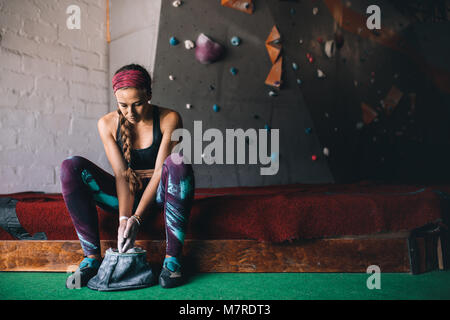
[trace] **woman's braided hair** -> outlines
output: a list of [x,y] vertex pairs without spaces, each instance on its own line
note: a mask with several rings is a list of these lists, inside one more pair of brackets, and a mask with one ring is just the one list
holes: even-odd
[[[130,166],[131,162],[131,151],[133,148],[133,143],[135,139],[135,133],[133,124],[128,121],[123,115],[118,107],[117,112],[119,116],[120,130],[121,139],[123,150],[124,158],[128,164],[128,168],[124,171],[124,176],[126,180],[129,184],[129,188],[132,194],[135,194],[137,191],[142,189],[143,185],[140,177],[136,173]],[[151,95],[151,77],[145,68],[139,65],[135,64],[130,64],[122,67],[115,72],[115,74],[125,70],[137,70],[141,71],[145,78],[145,83],[143,87],[135,89],[144,89],[148,95]],[[130,87],[124,87],[120,89],[129,88]]]

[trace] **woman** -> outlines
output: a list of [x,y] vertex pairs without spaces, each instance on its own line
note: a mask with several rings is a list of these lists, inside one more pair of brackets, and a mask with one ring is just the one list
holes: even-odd
[[175,111],[150,104],[151,96],[151,76],[142,66],[131,64],[120,68],[115,74],[112,80],[114,93],[118,103],[118,109],[102,117],[98,122],[98,129],[108,159],[114,172],[114,177],[83,157],[75,156],[64,160],[61,166],[62,193],[85,256],[76,273],[68,277],[66,286],[73,288],[75,274],[81,274],[82,287],[96,274],[101,263],[101,255],[96,205],[107,211],[119,214],[118,243],[118,252],[124,252],[133,247],[140,226],[145,219],[145,215],[154,204],[164,208],[166,236],[166,254],[159,280],[160,285],[165,288],[177,286],[182,283],[181,265],[180,260],[185,232],[194,196],[195,181],[192,166],[184,162],[182,154],[170,153],[177,142],[171,140],[171,135],[174,130],[182,127],[181,116]]

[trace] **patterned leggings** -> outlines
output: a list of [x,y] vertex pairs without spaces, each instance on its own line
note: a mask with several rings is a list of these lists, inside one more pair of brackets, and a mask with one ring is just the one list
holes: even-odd
[[[108,212],[119,214],[119,207],[114,177],[87,159],[79,156],[74,156],[66,159],[62,162],[60,175],[63,197],[72,220],[83,250],[86,256],[101,253],[96,205]],[[166,158],[163,165],[162,172],[156,195],[156,204],[164,209],[166,237],[166,253],[171,256],[180,256],[182,249],[186,229],[194,197],[195,181],[192,165],[182,162],[179,154],[173,153]],[[144,188],[135,194],[133,209],[134,214],[144,190],[151,178],[142,178]]]

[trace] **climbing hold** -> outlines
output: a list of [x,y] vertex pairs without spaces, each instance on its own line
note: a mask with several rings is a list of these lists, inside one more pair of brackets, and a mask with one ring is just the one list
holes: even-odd
[[241,42],[241,39],[239,37],[235,36],[234,35],[231,39],[231,44],[234,46],[239,46]]
[[172,4],[174,7],[178,7],[183,3],[179,0],[174,1]]
[[189,50],[190,49],[194,48],[195,46],[194,42],[190,40],[185,40],[185,48]]
[[323,39],[320,37],[318,37],[317,40],[319,44],[322,44],[323,43]]
[[317,156],[316,155],[312,155],[311,158],[314,162],[315,161],[317,160]]
[[294,61],[292,64],[292,68],[295,70],[298,70],[298,66]]
[[169,75],[169,79],[172,81],[176,78],[172,75]]
[[213,105],[213,109],[216,113],[217,112],[220,110],[220,107],[216,104]]
[[303,39],[300,39],[299,42],[301,44],[303,44]]
[[232,67],[230,68],[230,72],[232,75],[236,75],[238,73],[238,69],[234,68],[236,67]]
[[296,11],[295,8],[291,8],[290,10],[290,14],[293,15],[297,12]]
[[365,102],[361,102],[362,116],[364,124],[368,125],[369,124],[373,121],[375,120],[378,115],[378,113],[370,106],[366,103]]
[[299,86],[302,82],[301,79],[297,79],[296,81]]
[[196,58],[200,63],[205,64],[213,63],[221,58],[225,50],[223,46],[219,43],[215,42],[205,35],[206,34],[201,33],[198,37],[196,41],[196,45],[195,54]]
[[325,42],[325,46],[324,49],[326,54],[328,58],[332,58],[335,54],[335,41],[333,40],[329,40]]
[[397,106],[403,95],[403,92],[399,90],[396,86],[393,85],[390,90],[386,96],[384,100],[384,105],[383,107],[386,111],[387,115],[390,115],[396,106]]
[[282,47],[280,43],[281,36],[276,26],[273,26],[273,27],[270,33],[265,42],[265,45],[272,63],[273,65],[277,60],[280,55]]
[[313,9],[313,15],[317,15],[318,11],[318,9],[319,8],[315,7]]
[[272,67],[265,81],[265,84],[279,88],[281,84],[282,62],[283,58],[279,57],[276,63],[272,65]]
[[311,54],[309,53],[307,53],[306,56],[309,62],[312,63],[313,63],[313,58]]
[[192,105],[190,104],[186,104],[186,108],[189,109],[193,108],[192,107]]
[[176,37],[171,37],[170,40],[170,44],[173,46],[178,45],[179,42],[178,39],[174,38]]
[[214,85],[210,85],[209,88],[211,91],[215,90],[215,89]]
[[326,77],[322,70],[318,69],[317,70],[317,76],[320,78],[325,78]]
[[326,118],[329,118],[329,115],[326,111],[324,114]]
[[270,131],[271,128],[270,127],[268,124],[265,124],[264,128],[268,131]]
[[305,133],[308,134],[310,134],[312,130],[313,129],[309,127],[305,129]]
[[328,157],[329,155],[329,149],[325,147],[323,149],[323,154]]
[[275,91],[271,90],[270,92],[269,90],[269,95],[272,96],[278,96],[278,93]]
[[222,0],[220,5],[225,6],[234,9],[250,14],[252,14],[254,10],[254,6],[251,0],[243,1],[245,0]]

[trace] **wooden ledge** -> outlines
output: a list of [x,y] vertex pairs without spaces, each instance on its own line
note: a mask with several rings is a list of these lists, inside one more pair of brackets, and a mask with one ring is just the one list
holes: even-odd
[[[410,272],[410,265],[407,241],[407,237],[399,235],[394,237],[376,238],[344,238],[309,240],[300,240],[288,243],[277,244],[252,240],[185,240],[183,251],[185,266],[196,272],[366,272],[368,265],[378,265],[382,272]],[[0,244],[0,271],[32,271],[67,272],[75,270],[83,258],[83,253],[78,240],[47,240],[43,241],[25,240],[20,241],[10,240],[2,240]],[[165,240],[136,240],[135,245],[146,250],[149,263],[161,266],[165,253]],[[108,248],[117,246],[115,240],[101,240],[102,255]]]

